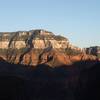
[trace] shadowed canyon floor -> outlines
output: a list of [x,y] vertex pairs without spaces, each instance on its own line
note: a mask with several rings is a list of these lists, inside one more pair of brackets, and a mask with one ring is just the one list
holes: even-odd
[[76,62],[72,65],[66,66],[60,66],[57,68],[52,68],[44,64],[39,65],[34,68],[33,68],[30,66],[19,65],[13,64],[8,63],[1,59],[0,64],[0,100],[92,100],[90,99],[99,100],[100,98],[99,96],[100,92],[100,62],[96,61],[82,61]]

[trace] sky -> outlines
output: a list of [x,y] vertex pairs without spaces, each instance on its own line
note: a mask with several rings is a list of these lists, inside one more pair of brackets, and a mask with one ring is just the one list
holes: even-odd
[[97,45],[100,46],[100,0],[0,0],[0,32],[9,32],[23,30],[21,31],[25,30],[40,29],[44,29],[52,32],[58,35],[62,35],[68,38],[70,42],[74,45],[84,48],[84,47],[97,46]]

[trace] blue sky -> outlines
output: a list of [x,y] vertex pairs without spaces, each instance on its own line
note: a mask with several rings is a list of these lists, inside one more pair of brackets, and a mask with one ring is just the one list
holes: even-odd
[[100,45],[100,0],[0,0],[0,30],[1,32],[8,31],[28,30],[35,29],[45,29],[61,35],[65,36],[75,45],[81,47],[85,47],[89,46]]

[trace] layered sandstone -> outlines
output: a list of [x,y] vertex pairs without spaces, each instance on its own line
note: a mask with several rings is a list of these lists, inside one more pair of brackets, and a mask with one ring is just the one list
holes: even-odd
[[[0,56],[4,59],[11,63],[16,63],[35,66],[39,64],[47,64],[52,67],[57,66],[64,65],[68,64],[67,65],[71,64],[76,61],[82,60],[86,60],[90,59],[93,60],[97,58],[93,57],[88,56],[90,55],[85,55],[83,51],[79,48],[75,46],[74,46],[70,43],[68,39],[62,36],[56,35],[53,33],[48,31],[42,30],[32,30],[30,31],[26,31],[10,32],[6,32],[0,33]],[[71,51],[73,50],[79,52],[80,55],[71,55],[69,51],[67,50],[69,47]],[[66,55],[66,49],[67,51],[68,52]]]

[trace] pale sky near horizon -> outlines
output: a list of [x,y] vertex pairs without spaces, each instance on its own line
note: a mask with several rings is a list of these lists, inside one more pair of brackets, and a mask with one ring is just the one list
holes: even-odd
[[59,34],[67,37],[70,41],[72,43],[77,46],[82,47],[86,47],[93,46],[97,45],[100,46],[100,0],[0,0],[0,32],[11,31],[27,30],[38,29],[46,29],[46,30],[54,32],[55,34]]

